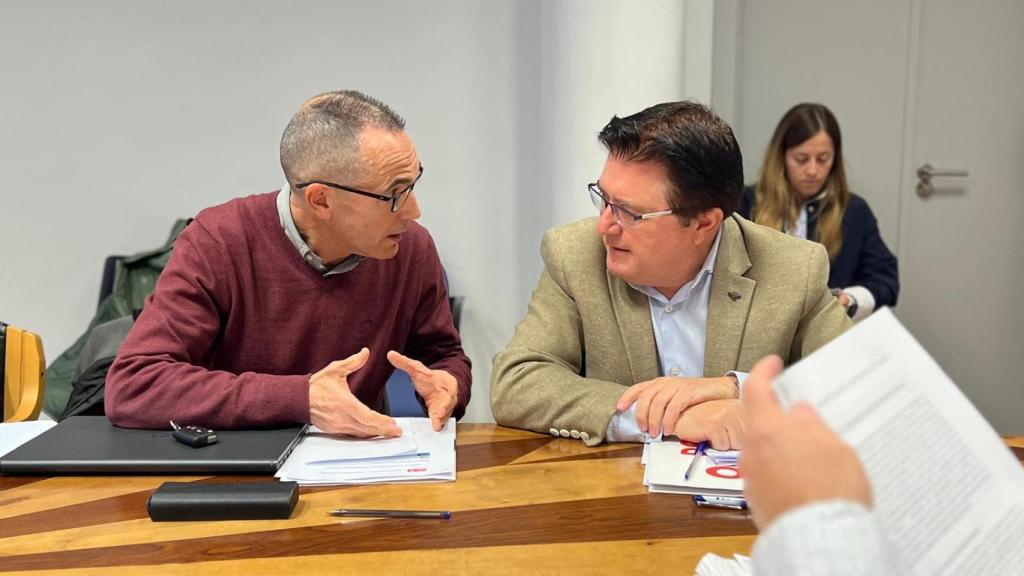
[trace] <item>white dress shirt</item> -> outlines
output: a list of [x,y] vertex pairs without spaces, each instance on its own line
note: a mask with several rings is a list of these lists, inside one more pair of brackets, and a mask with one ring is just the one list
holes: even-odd
[[[706,328],[710,290],[721,234],[721,228],[705,261],[695,277],[680,288],[671,298],[667,298],[656,289],[648,286],[632,286],[637,290],[648,296],[659,362],[659,373],[663,376],[688,377],[703,377]],[[624,412],[615,412],[606,430],[606,439],[610,442],[642,442],[648,440],[648,435],[640,431],[636,421],[636,407],[635,403]],[[746,377],[745,373],[731,372],[741,383]]]

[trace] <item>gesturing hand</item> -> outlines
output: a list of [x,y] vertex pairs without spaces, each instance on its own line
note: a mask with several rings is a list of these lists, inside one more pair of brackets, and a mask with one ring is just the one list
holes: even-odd
[[797,403],[788,412],[783,410],[772,392],[772,381],[782,369],[782,361],[776,356],[769,356],[757,362],[745,383],[743,399],[747,434],[746,442],[738,463],[744,480],[744,491],[752,509],[754,522],[763,531],[782,513],[810,502],[832,499],[845,499],[871,506],[872,500],[870,485],[862,465],[853,449],[825,424],[814,409],[807,403]]
[[333,362],[309,378],[309,390],[310,422],[326,433],[344,434],[359,437],[373,437],[377,436],[396,437],[401,435],[401,430],[392,418],[374,411],[361,402],[352,394],[347,381],[347,376],[365,365],[369,357],[369,349],[364,347],[357,353],[343,360]]
[[671,433],[682,413],[693,405],[712,400],[738,398],[738,389],[734,378],[728,376],[720,378],[698,378],[660,377],[633,385],[624,392],[617,403],[617,410],[621,412],[627,410],[635,401],[637,424],[640,430],[654,436],[659,434],[663,426],[667,433]]
[[423,399],[426,405],[428,415],[431,420],[434,430],[440,430],[451,415],[457,402],[458,396],[458,383],[454,376],[443,370],[432,370],[419,361],[407,357],[396,351],[392,350],[387,353],[387,358],[392,365],[406,372],[416,391]]

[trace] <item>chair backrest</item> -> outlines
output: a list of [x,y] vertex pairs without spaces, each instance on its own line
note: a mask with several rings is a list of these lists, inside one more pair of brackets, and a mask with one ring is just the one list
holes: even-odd
[[41,339],[38,335],[0,322],[0,379],[2,386],[3,422],[17,422],[36,419],[42,409],[45,386],[45,361]]
[[104,299],[112,293],[114,286],[115,276],[117,264],[127,258],[122,255],[112,255],[105,258],[101,282],[101,284],[97,309],[103,303]]

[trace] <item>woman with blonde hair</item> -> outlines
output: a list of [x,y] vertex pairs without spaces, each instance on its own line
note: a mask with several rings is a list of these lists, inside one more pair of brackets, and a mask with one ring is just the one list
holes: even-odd
[[841,136],[838,123],[830,110],[821,104],[803,103],[793,107],[783,116],[769,144],[756,186],[745,188],[739,211],[741,215],[758,223],[803,238],[819,242],[827,249],[831,263],[829,285],[854,319],[863,318],[880,306],[895,306],[899,290],[897,260],[881,238],[876,219],[865,200],[848,189],[843,161]]

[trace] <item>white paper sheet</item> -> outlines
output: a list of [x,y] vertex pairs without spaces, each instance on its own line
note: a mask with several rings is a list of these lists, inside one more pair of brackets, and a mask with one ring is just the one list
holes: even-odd
[[402,437],[390,439],[381,438],[363,439],[325,434],[312,427],[275,476],[284,480],[298,481],[301,485],[326,485],[437,481],[455,481],[455,419],[450,419],[441,431],[435,432],[427,418],[395,418],[396,422],[403,432]]
[[58,423],[51,420],[38,420],[36,421],[30,421],[0,424],[0,457],[7,454],[33,438],[48,430]]
[[906,571],[916,574],[1018,574],[1024,564],[1024,550],[1019,541],[1024,532],[1024,469],[997,434],[951,380],[887,309],[877,312],[850,331],[786,371],[776,382],[776,391],[784,406],[803,399],[814,405],[827,423],[858,451],[872,484],[876,516],[898,553]]

